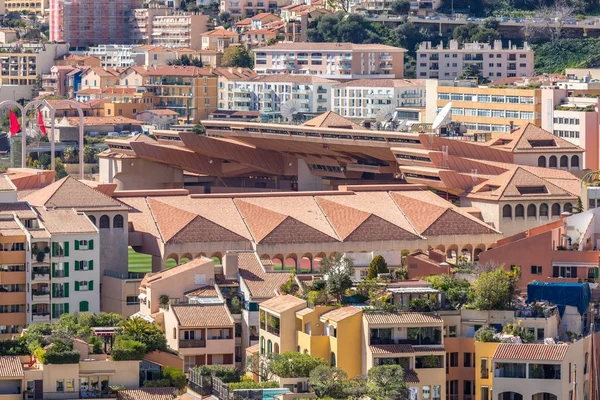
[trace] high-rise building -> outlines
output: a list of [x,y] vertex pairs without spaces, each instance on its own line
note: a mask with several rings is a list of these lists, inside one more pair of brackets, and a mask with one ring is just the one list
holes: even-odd
[[50,0],[49,6],[50,10],[50,41],[65,41],[73,47],[84,47],[102,43],[125,44],[132,42],[131,27],[133,23],[133,13],[136,8],[141,8],[144,0]]

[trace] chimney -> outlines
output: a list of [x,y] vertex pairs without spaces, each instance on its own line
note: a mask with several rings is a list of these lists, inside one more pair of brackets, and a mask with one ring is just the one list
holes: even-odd
[[234,252],[226,252],[223,258],[223,271],[226,279],[238,280],[238,270],[239,272],[238,263],[238,254]]

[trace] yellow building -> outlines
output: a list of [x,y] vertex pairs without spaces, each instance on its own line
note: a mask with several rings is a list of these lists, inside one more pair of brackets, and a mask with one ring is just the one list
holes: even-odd
[[481,342],[475,342],[475,400],[492,400],[491,392],[493,381],[493,372],[492,363],[494,354],[500,343],[491,342],[487,343]]
[[511,131],[511,127],[515,128],[525,126],[528,122],[541,127],[541,101],[542,93],[540,88],[532,88],[528,86],[478,86],[472,81],[446,81],[429,79],[426,84],[427,102],[427,121],[433,121],[438,110],[450,102],[452,102],[451,121],[460,122],[467,128],[468,132],[497,133],[506,133]]
[[274,353],[278,354],[297,350],[295,328],[296,311],[306,308],[306,301],[291,295],[284,295],[282,296],[277,296],[260,304],[259,319],[260,337],[259,341],[260,347],[260,354],[265,354]]
[[45,0],[4,0],[3,2],[5,5],[6,12],[16,12],[20,13],[24,12],[29,13],[42,15],[45,14],[45,11],[48,6],[48,2]]

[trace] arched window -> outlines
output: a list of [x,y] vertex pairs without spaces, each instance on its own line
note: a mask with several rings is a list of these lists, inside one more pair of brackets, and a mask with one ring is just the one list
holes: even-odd
[[512,218],[512,206],[508,204],[507,204],[503,206],[503,217],[506,218]]
[[561,210],[560,204],[557,203],[553,203],[551,209],[551,216],[560,216]]
[[79,306],[79,311],[82,312],[88,312],[89,310],[89,305],[88,301],[80,301]]
[[571,167],[577,167],[577,169],[580,165],[579,164],[579,156],[577,155],[573,155],[571,158]]
[[274,352],[275,354],[279,354],[279,345],[276,341],[274,344]]
[[260,339],[260,353],[264,355],[265,353],[265,339],[266,338],[262,337]]
[[571,203],[565,203],[564,206],[563,210],[564,210],[565,212],[572,213],[573,209],[573,207]]
[[267,342],[267,354],[271,354],[273,351],[273,345],[271,340],[269,339]]
[[541,217],[548,217],[548,213],[549,209],[548,210],[548,205],[544,203],[543,202],[540,206],[539,211]]
[[515,217],[518,218],[524,218],[524,206],[520,204],[517,204],[515,208]]
[[336,367],[336,356],[334,352],[331,352],[331,357],[329,358],[331,358],[330,362],[332,367]]
[[95,227],[96,225],[96,220],[95,216],[90,215],[89,217],[88,215],[88,217]]
[[568,168],[568,157],[566,155],[562,155],[560,159],[560,167],[563,168]]
[[549,167],[552,168],[556,168],[557,166],[557,160],[556,156],[551,156],[549,159]]
[[527,217],[537,217],[537,208],[534,204],[530,204],[527,208]]
[[102,215],[100,218],[100,224],[99,228],[102,229],[110,229],[110,218],[106,215]]
[[113,220],[113,228],[123,228],[124,226],[124,219],[122,215],[116,215]]
[[539,156],[538,161],[538,167],[546,167],[546,157],[542,155],[543,156]]

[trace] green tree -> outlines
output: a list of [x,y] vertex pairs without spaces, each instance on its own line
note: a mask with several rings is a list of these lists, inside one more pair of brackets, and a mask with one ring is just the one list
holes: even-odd
[[56,174],[55,176],[55,180],[59,180],[67,176],[68,176],[68,174],[62,162],[59,157],[55,157],[55,170]]
[[318,398],[331,398],[338,399],[347,398],[345,391],[347,384],[347,373],[342,369],[334,367],[322,366],[318,366],[311,371],[309,381],[310,386]]
[[387,264],[383,256],[377,254],[372,260],[369,266],[367,274],[366,279],[373,279],[377,278],[379,273],[389,273],[389,268],[388,270]]
[[392,12],[397,15],[408,15],[410,11],[410,2],[407,0],[397,0],[392,3],[391,8]]
[[508,310],[513,309],[513,299],[516,293],[518,282],[520,278],[520,267],[516,267],[511,271],[505,271],[501,266],[493,271],[489,272],[483,272],[473,283],[473,306],[480,310]]
[[368,371],[367,380],[368,396],[375,400],[402,400],[407,399],[407,394],[408,386],[404,379],[404,371],[401,365],[383,365],[373,367]]
[[446,300],[452,307],[456,308],[466,303],[468,300],[471,293],[471,286],[467,280],[463,279],[458,279],[450,275],[434,275],[423,278],[428,282],[431,283],[433,288],[445,292]]
[[309,377],[312,370],[320,366],[326,366],[327,362],[320,358],[296,352],[287,352],[280,354],[276,354],[273,358],[270,367],[274,374],[280,377],[287,378]]
[[198,123],[193,127],[192,132],[198,135],[206,135],[206,131],[203,125],[199,123]]
[[337,302],[341,302],[346,291],[352,287],[352,278],[354,274],[353,260],[340,254],[337,254],[333,257],[329,257],[323,258],[320,264],[320,272],[327,277],[326,282],[326,290],[329,295],[336,298]]
[[234,45],[227,48],[223,53],[221,61],[221,65],[224,67],[236,67],[249,68],[253,67],[253,61],[251,56],[247,50],[243,46],[239,45]]
[[91,145],[85,145],[84,148],[84,162],[87,163],[93,163],[97,161],[97,154],[96,150],[93,149]]
[[157,350],[166,350],[166,339],[164,334],[159,327],[141,318],[129,318],[122,324],[123,328],[123,336],[128,339],[136,340],[146,345],[147,352],[151,352]]
[[66,163],[72,163],[76,161],[77,153],[75,148],[71,146],[64,149],[63,154],[63,158]]
[[485,81],[484,77],[483,77],[480,69],[477,65],[473,63],[470,63],[465,66],[463,70],[459,76],[459,79],[473,79],[477,80],[478,83],[484,83]]

